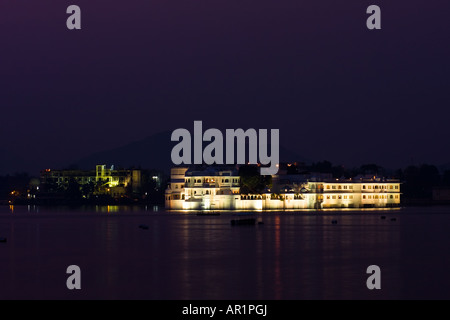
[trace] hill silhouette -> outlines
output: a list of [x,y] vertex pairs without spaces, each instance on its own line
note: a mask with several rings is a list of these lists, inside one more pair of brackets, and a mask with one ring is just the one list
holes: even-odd
[[[173,165],[171,159],[171,150],[178,142],[171,142],[171,130],[153,135],[141,140],[130,143],[121,147],[94,153],[75,162],[75,165],[81,169],[92,169],[95,165],[100,164],[114,165],[117,167],[129,168],[134,166],[149,169],[155,169],[162,170],[168,173]],[[309,160],[280,145],[280,162],[297,161],[309,162]]]

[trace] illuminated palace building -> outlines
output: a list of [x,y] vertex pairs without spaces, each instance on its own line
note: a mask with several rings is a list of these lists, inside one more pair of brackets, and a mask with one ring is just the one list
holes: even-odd
[[166,209],[177,210],[263,210],[308,209],[336,208],[395,207],[400,205],[400,184],[399,180],[386,179],[374,176],[361,176],[350,179],[332,179],[330,174],[301,174],[289,175],[280,173],[272,177],[272,189],[266,189],[262,194],[240,194],[240,179],[237,170],[222,169],[210,167],[204,170],[196,171],[186,168],[178,167],[171,170],[171,179],[165,194]]

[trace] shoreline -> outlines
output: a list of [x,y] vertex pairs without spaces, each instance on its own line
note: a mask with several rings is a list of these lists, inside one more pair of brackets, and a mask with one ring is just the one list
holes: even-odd
[[[175,210],[167,209],[162,206],[154,205],[146,205],[137,204],[133,205],[82,205],[78,206],[60,205],[45,206],[37,205],[10,205],[9,208],[5,206],[0,206],[0,209],[4,207],[3,214],[10,210],[10,213],[28,213],[33,214],[43,212],[47,213],[54,212],[69,213],[73,212],[107,214],[122,214],[137,212],[155,213],[170,215],[176,215],[197,216],[201,219],[217,216],[263,216],[280,215],[339,216],[366,215],[400,214],[405,213],[409,214],[416,213],[411,209],[423,210],[425,206],[408,206],[380,208],[338,208],[316,209],[257,210]],[[434,205],[425,208],[440,210],[431,210],[431,212],[421,212],[421,214],[450,214],[450,206],[440,206]]]

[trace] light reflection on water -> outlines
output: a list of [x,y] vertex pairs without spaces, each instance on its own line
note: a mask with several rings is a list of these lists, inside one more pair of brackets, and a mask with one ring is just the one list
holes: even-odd
[[[219,216],[206,217],[188,213],[168,212],[152,206],[145,208],[111,206],[88,208],[80,210],[15,207],[13,216],[10,208],[0,209],[0,237],[8,237],[8,244],[0,244],[0,262],[3,267],[0,277],[4,289],[0,293],[2,299],[20,298],[43,299],[49,298],[126,299],[387,299],[410,298],[448,298],[450,258],[448,251],[450,219],[447,208],[410,208],[394,211],[338,211],[295,213],[264,212],[254,214],[265,224],[252,226],[230,226],[230,219],[237,219],[234,212],[224,212]],[[77,263],[82,269],[83,291],[70,293],[65,287],[65,267]],[[380,265],[382,272],[382,291],[369,291],[366,287],[366,268],[373,264]],[[149,225],[148,230],[139,229],[140,224]],[[332,219],[339,222],[335,225],[331,224]]]

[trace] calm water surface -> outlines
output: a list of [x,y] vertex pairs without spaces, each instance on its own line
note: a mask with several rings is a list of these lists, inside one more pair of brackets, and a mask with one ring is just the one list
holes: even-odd
[[[194,213],[166,212],[157,208],[103,207],[78,209],[22,207],[7,207],[0,207],[0,237],[7,237],[7,243],[0,243],[0,299],[333,299],[450,299],[450,207],[405,208],[392,211],[342,211],[274,212],[256,213],[255,217],[265,224],[253,226],[230,226],[230,220],[239,218],[235,212],[224,212],[219,216],[208,217],[198,216]],[[82,275],[82,291],[69,291],[66,287],[67,267],[74,264],[80,266]],[[381,290],[369,291],[366,286],[366,267],[374,264],[381,267]],[[140,224],[148,225],[148,230],[139,229]],[[332,220],[338,220],[337,225],[330,224]]]

